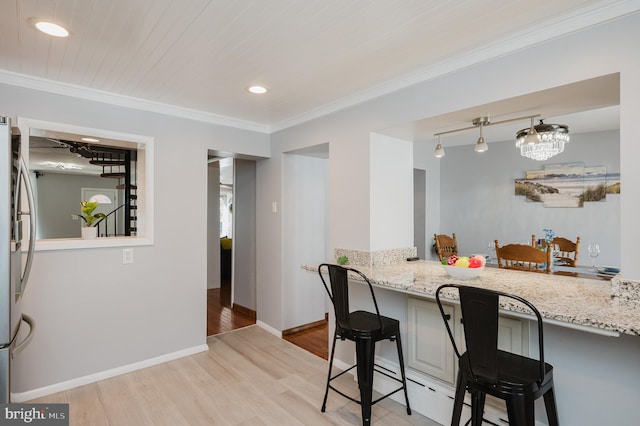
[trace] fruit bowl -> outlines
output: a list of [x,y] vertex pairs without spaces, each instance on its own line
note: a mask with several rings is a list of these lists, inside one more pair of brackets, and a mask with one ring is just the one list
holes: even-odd
[[478,278],[484,269],[484,266],[475,268],[468,268],[453,266],[446,265],[442,265],[448,275],[452,278],[462,280],[472,280]]

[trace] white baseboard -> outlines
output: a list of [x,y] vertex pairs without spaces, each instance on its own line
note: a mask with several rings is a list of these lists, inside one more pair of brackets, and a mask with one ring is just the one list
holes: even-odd
[[200,345],[178,351],[138,362],[107,370],[81,377],[32,390],[18,393],[11,393],[11,402],[23,402],[49,395],[106,379],[127,373],[156,365],[209,350],[206,344]]
[[256,325],[268,332],[278,337],[282,338],[282,333],[281,331],[274,328],[263,322],[258,320],[257,322],[256,320]]

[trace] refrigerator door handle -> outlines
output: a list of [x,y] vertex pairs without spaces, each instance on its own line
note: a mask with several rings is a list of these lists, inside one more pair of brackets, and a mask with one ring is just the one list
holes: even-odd
[[19,352],[24,349],[33,336],[36,326],[35,320],[29,315],[22,313],[22,321],[26,322],[30,326],[29,334],[19,343],[14,346],[11,351],[11,355],[12,357]]
[[[36,226],[35,203],[30,179],[28,173],[28,169],[24,160],[24,158],[21,158],[18,174],[16,193],[18,195],[22,180],[24,181],[29,209],[28,211],[21,211],[20,214],[25,215],[29,215],[29,243],[26,262],[22,277],[21,278],[20,293],[23,293],[28,281],[35,252]],[[17,202],[15,205],[14,216],[15,220],[18,220]]]

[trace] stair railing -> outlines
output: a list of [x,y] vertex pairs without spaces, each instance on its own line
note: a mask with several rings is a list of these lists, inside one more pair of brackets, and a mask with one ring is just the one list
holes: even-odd
[[[117,236],[117,224],[118,224],[116,212],[123,208],[128,207],[129,203],[128,202],[122,204],[104,216],[105,217],[96,222],[96,227],[98,228],[97,232],[99,236],[106,237],[113,236]],[[113,235],[109,235],[109,229],[108,225],[110,216],[113,220],[115,233]],[[104,232],[100,232],[103,230],[102,225],[104,225]]]

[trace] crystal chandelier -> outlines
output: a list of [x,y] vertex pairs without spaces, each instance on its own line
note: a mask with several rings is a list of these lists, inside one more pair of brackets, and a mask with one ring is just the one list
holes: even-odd
[[531,127],[521,130],[517,133],[516,148],[520,148],[521,155],[538,161],[544,161],[564,151],[564,145],[569,142],[568,126],[555,124],[545,124],[541,119],[539,125],[533,126],[533,116],[531,119]]

